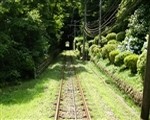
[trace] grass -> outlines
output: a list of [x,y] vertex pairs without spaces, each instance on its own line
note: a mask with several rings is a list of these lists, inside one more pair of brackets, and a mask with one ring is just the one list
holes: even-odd
[[116,84],[116,83],[113,82],[113,79],[105,74],[104,71],[103,71],[99,68],[92,62],[90,62],[91,67],[94,67],[95,71],[97,71],[96,75],[97,73],[101,78],[101,74],[105,75],[103,76],[105,79],[105,81],[103,82],[107,83],[107,85],[111,88],[119,95],[123,98],[124,98],[124,99],[130,107],[136,108],[136,111],[137,109],[140,113],[139,105],[138,107],[133,100],[134,99],[129,98],[131,97],[127,95],[124,91],[120,91],[120,90]]
[[[58,63],[53,63],[53,65],[50,65],[46,70],[39,78],[35,80],[31,80],[24,82],[20,85],[4,88],[0,91],[0,120],[53,120],[54,118],[53,116],[55,112],[55,108],[54,103],[56,100],[56,96],[55,96],[58,92],[59,85],[61,76],[62,60],[60,56],[56,62]],[[138,120],[139,118],[139,108],[132,104],[133,103],[128,104],[129,101],[125,101],[124,96],[120,91],[117,90],[113,84],[111,84],[111,80],[96,67],[92,62],[88,62],[76,61],[75,66],[77,75],[78,75],[81,81],[81,83],[85,92],[89,107],[90,107],[91,111],[91,115],[93,116],[92,120]],[[100,77],[97,76],[93,73],[92,68],[99,76]],[[98,78],[103,76],[103,80]],[[109,84],[106,84],[106,80]]]
[[123,65],[122,67],[118,67],[108,63],[110,62],[106,59],[104,60],[100,59],[98,62],[98,66],[100,64],[102,66],[106,69],[110,71],[111,73],[120,78],[122,78],[120,79],[125,81],[123,82],[125,82],[136,90],[142,92],[143,90],[143,86],[142,81],[140,75],[136,74],[132,74],[131,75],[130,70],[121,70],[123,69]]
[[4,88],[0,91],[0,120],[51,120],[55,118],[50,118],[54,115],[54,111],[55,112],[53,103],[55,100],[56,96],[55,96],[58,91],[57,89],[59,85],[60,75],[62,64],[61,62],[57,61],[57,63],[53,63],[55,64],[49,66],[46,70],[38,79],[32,80],[27,81],[22,83],[21,85]]
[[[110,79],[106,76],[94,66],[94,64],[90,62],[85,63],[83,64],[85,65],[77,64],[83,67],[87,71],[85,72],[79,72],[78,75],[81,80],[82,85],[84,89],[85,92],[86,90],[86,98],[87,96],[89,106],[91,110],[91,115],[93,116],[93,120],[118,120],[139,120],[140,116],[140,109],[134,105],[129,106],[127,102],[123,97],[124,95],[121,94],[118,89],[114,88],[114,86],[110,84],[106,84],[105,80],[106,81],[110,81]],[[99,79],[98,76],[93,73],[92,69],[98,73],[99,77],[103,77],[103,79]],[[79,71],[81,70],[79,69],[78,69]]]

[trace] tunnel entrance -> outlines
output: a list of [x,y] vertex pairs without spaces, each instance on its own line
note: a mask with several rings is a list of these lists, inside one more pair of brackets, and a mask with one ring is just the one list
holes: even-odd
[[80,25],[81,18],[78,13],[79,13],[78,10],[79,9],[73,9],[73,14],[70,15],[72,16],[70,16],[66,18],[65,17],[64,24],[64,25],[62,29],[61,30],[62,34],[63,33],[61,37],[60,44],[61,51],[62,50],[73,50],[74,37],[79,36],[77,35],[81,34],[80,28],[79,24]]
[[61,49],[64,50],[73,50],[73,42],[74,38],[73,37],[69,39],[64,39],[61,44]]
[[65,50],[72,50],[73,48],[73,41],[66,41],[65,44]]
[[65,47],[68,48],[69,48],[70,44],[70,42],[68,41],[65,42]]
[[62,34],[60,46],[62,50],[72,50],[73,48],[74,33],[74,27],[72,26],[68,26],[72,23],[67,22],[69,23],[65,23],[67,24],[63,27],[62,32],[64,33]]

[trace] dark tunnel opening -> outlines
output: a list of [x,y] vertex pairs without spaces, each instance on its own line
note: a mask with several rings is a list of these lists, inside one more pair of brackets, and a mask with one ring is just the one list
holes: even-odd
[[63,33],[61,42],[60,46],[62,50],[72,50],[73,49],[73,45],[74,35],[72,35],[73,31],[73,27],[65,27],[65,30],[63,32],[65,33]]
[[61,50],[73,50],[74,37],[78,36],[80,33],[81,35],[80,28],[81,17],[80,17],[77,9],[75,9],[74,11],[73,9],[73,13],[72,16],[67,17],[64,22],[64,26],[61,30],[63,33],[61,38],[60,45]]

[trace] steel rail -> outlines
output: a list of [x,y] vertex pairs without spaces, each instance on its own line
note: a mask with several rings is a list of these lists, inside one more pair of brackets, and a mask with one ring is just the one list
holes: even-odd
[[63,80],[64,79],[61,79],[61,83],[60,87],[59,94],[57,101],[56,111],[55,116],[55,120],[58,120],[59,116],[60,103],[60,100],[62,92]]
[[[57,101],[56,110],[55,116],[55,120],[58,120],[59,116],[60,102],[62,91],[63,84],[64,76],[65,65],[63,65],[62,72],[62,77],[60,85],[59,93]],[[65,63],[66,61],[66,55],[65,57]]]
[[74,67],[75,77],[77,81],[77,84],[79,88],[79,92],[80,91],[83,102],[83,105],[85,110],[86,116],[88,120],[91,120],[91,117],[88,107],[84,94],[82,87],[77,74],[76,75],[76,70],[74,66],[73,69]]
[[[86,102],[86,101],[82,87],[78,77],[76,73],[76,70],[74,65],[70,68],[74,73],[75,77],[73,78],[71,78],[71,82],[72,92],[71,92],[73,100],[74,116],[75,117],[71,119],[78,120],[77,111],[76,100],[75,91],[76,87],[75,89],[75,84],[77,85],[77,89],[78,89],[81,96],[81,99],[83,103],[83,111],[85,114],[86,115],[82,117],[84,118],[85,116],[87,120],[91,120],[91,118],[87,103]],[[58,120],[60,116],[59,115],[60,107],[61,103],[61,99],[63,87],[64,74],[64,70],[66,65],[65,63],[63,66],[62,72],[62,76],[63,78],[61,80],[60,86],[59,93],[57,101],[56,110],[55,116],[55,120]],[[73,59],[74,58],[70,56],[70,63],[72,64],[74,63]],[[69,53],[70,55],[72,54],[70,53]],[[65,61],[66,63],[66,60]]]
[[80,83],[78,79],[79,79],[77,75],[76,74],[77,82],[77,83],[79,87],[80,93],[81,91],[81,95],[83,102],[83,103],[85,110],[86,116],[88,120],[91,120],[90,112],[89,111],[88,106],[86,102],[86,101],[83,90]]

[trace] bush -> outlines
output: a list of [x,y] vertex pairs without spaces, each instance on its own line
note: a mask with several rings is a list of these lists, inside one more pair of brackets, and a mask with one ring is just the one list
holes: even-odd
[[77,58],[79,59],[80,57],[80,51],[76,49],[75,52]]
[[93,45],[94,41],[95,40],[90,40],[88,41],[89,47]]
[[114,60],[115,65],[120,66],[124,64],[124,58],[129,55],[132,54],[130,51],[124,51],[126,52],[122,52],[118,54],[115,58],[115,62]]
[[141,75],[143,81],[144,79],[145,72],[146,62],[147,50],[142,51],[144,52],[139,56],[137,63],[137,70],[140,75]]
[[132,72],[133,74],[137,72],[137,65],[138,55],[134,54],[130,55],[126,57],[125,56],[124,63],[128,69],[129,68],[131,70],[131,74]]
[[101,50],[98,46],[94,48],[93,51],[93,55],[98,57],[99,59],[101,57],[101,53],[100,55]]
[[139,6],[129,18],[128,21],[129,21],[128,25],[128,29],[126,29],[126,36],[125,40],[130,44],[128,48],[129,49],[133,51],[133,52],[137,54],[141,54],[141,48],[142,48],[145,41],[145,37],[149,30],[149,22],[146,22],[150,20],[149,19],[147,16],[149,16],[148,13],[149,9],[149,5],[143,5],[143,4]]
[[125,32],[119,32],[116,36],[116,40],[119,41],[123,41],[125,37]]
[[101,48],[100,47],[96,45],[92,45],[89,49],[89,55],[91,58],[91,59],[95,58],[93,59],[99,59],[101,56]]
[[99,39],[99,35],[98,35],[94,37],[94,43],[97,44],[98,44]]
[[118,50],[114,50],[109,53],[109,58],[110,62],[114,64],[115,59],[116,55],[117,55],[121,52]]
[[77,36],[79,37],[75,37],[75,41],[78,42],[82,42],[84,38],[81,36]]
[[75,37],[75,39],[74,39],[77,50],[79,50],[79,51],[81,55],[82,49],[81,51],[81,46],[83,42],[83,37],[81,36],[77,36],[79,37]]
[[92,56],[94,51],[94,48],[99,46],[95,45],[97,44],[92,44],[94,45],[90,46],[89,51],[89,55]]
[[77,49],[79,49],[81,45],[81,42],[77,42],[79,43],[76,43]]
[[119,43],[115,40],[111,40],[107,43],[110,44],[116,44]]
[[111,40],[116,39],[116,33],[110,33],[108,34],[107,34],[106,38],[108,41]]
[[20,77],[21,77],[19,71],[12,69],[13,70],[1,71],[0,72],[0,87],[1,85],[2,84],[14,83],[18,81],[19,81]]
[[101,52],[102,54],[103,59],[108,58],[109,58],[109,53],[117,48],[117,45],[115,44],[108,44],[103,47]]
[[35,64],[31,55],[26,51],[20,51],[20,59],[21,63],[19,64],[21,64],[21,68],[20,73],[21,71],[21,76],[24,78],[33,78],[34,74],[33,73],[35,65]]
[[[86,57],[90,57],[88,56],[89,54],[89,45],[86,41],[85,46],[85,53]],[[81,55],[83,55],[83,45],[80,46],[81,50]]]
[[106,43],[107,45],[108,39],[107,41],[106,37],[102,36],[101,39],[100,43],[101,45],[102,48]]

